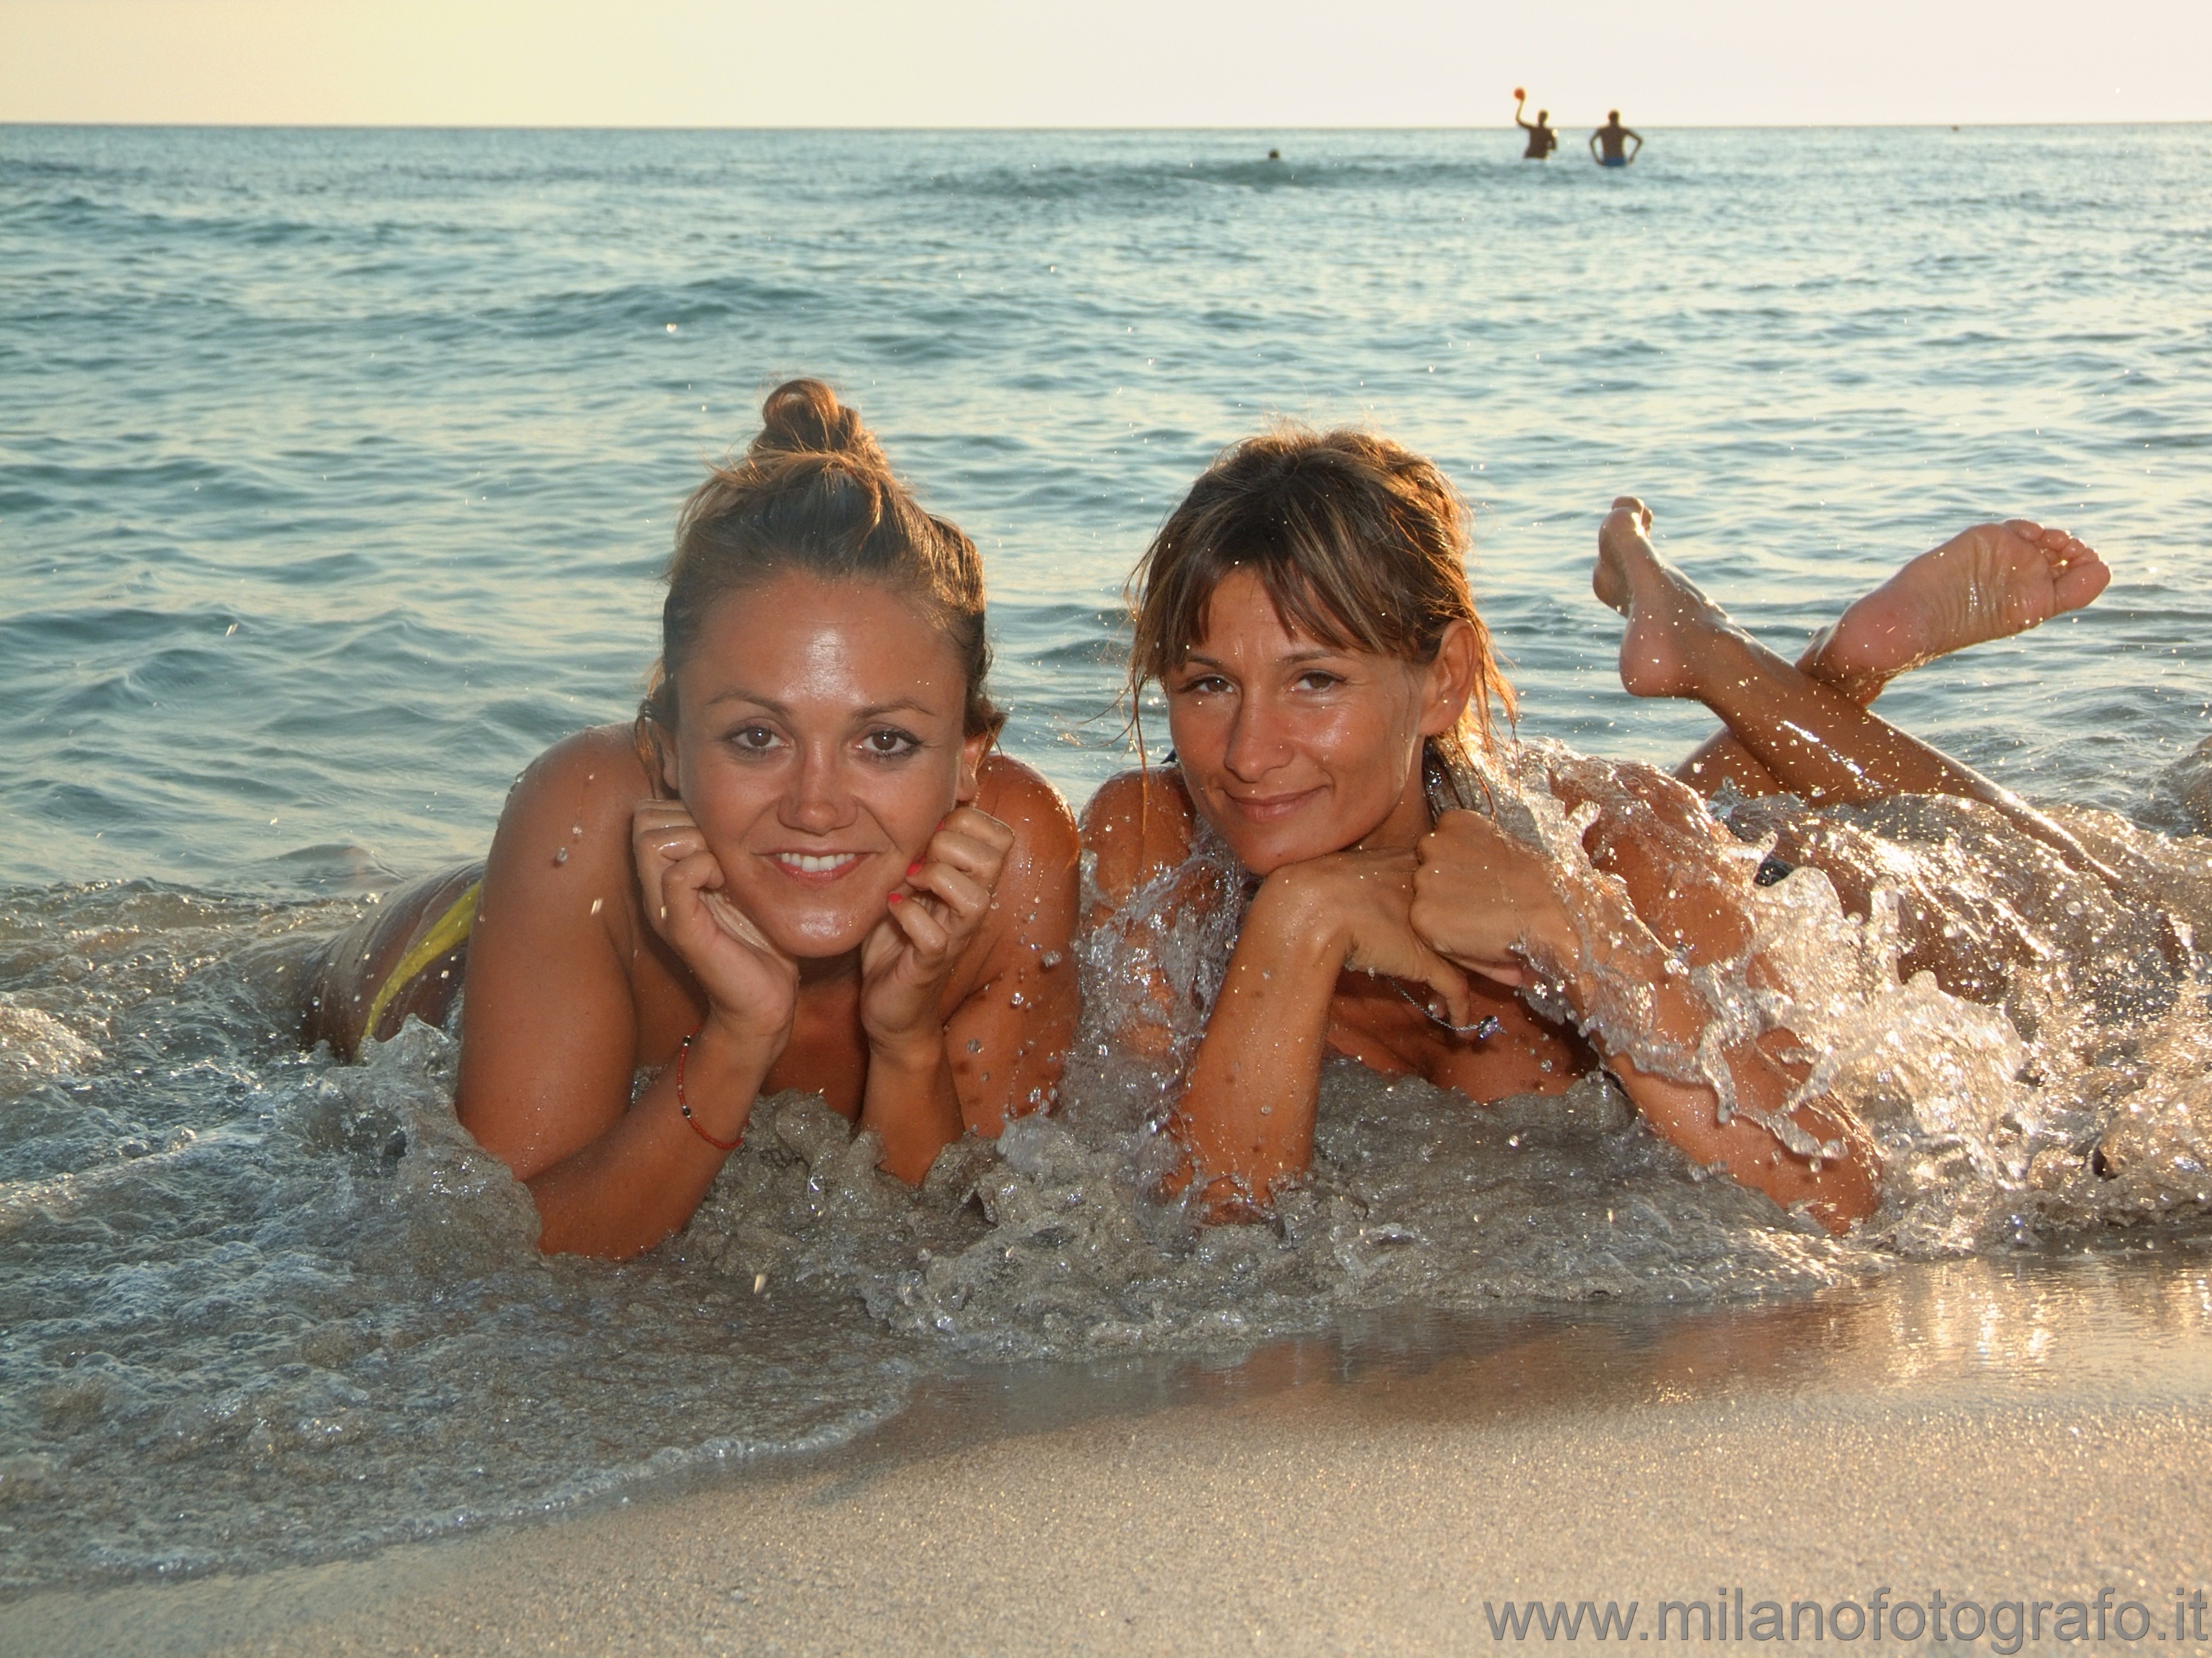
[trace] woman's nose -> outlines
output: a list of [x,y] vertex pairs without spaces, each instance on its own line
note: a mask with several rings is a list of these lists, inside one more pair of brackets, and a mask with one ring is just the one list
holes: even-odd
[[836,755],[817,751],[805,752],[784,800],[783,820],[787,826],[817,835],[843,827],[851,821],[853,796]]
[[1230,727],[1224,762],[1229,772],[1243,780],[1255,781],[1284,762],[1291,751],[1280,719],[1262,700],[1248,697],[1241,701]]

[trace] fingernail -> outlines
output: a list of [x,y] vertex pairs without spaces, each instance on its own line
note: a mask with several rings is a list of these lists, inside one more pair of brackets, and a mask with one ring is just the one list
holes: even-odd
[[921,872],[923,865],[920,860],[909,864],[906,872],[909,878]]
[[889,895],[889,903],[895,904],[902,901],[903,895],[895,891]]

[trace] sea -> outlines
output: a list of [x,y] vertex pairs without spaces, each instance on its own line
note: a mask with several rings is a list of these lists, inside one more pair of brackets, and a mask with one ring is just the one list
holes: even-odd
[[[1632,168],[1521,161],[1510,131],[283,131],[0,126],[0,1594],[305,1562],[586,1506],[891,1432],[917,1398],[955,1383],[1048,1400],[1073,1385],[1139,1394],[1286,1339],[1357,1356],[1542,1319],[1668,1319],[1872,1294],[1944,1260],[2031,1285],[1986,1299],[1979,1339],[2034,1350],[2039,1272],[2081,1272],[2182,1338],[2212,1333],[2212,1032],[2195,970],[2130,1000],[2080,963],[2137,918],[2019,893],[2016,850],[1957,814],[1872,825],[1999,906],[2060,965],[1986,1007],[1882,979],[1883,946],[1791,878],[1776,919],[1861,963],[1830,1023],[1892,1159],[1880,1224],[1839,1242],[1674,1158],[1600,1086],[1484,1117],[1458,1097],[1339,1066],[1328,1078],[1316,1175],[1271,1225],[1197,1230],[1144,1187],[1135,1127],[1169,1087],[1086,1029],[1061,1114],[950,1155],[919,1193],[889,1182],[815,1100],[771,1100],[690,1231],[626,1266],[539,1257],[527,1195],[454,1124],[453,1038],[417,1023],[356,1066],[305,1051],[271,960],[355,919],[396,881],[481,856],[516,773],[564,733],[631,714],[652,661],[674,513],[708,466],[747,440],[769,386],[818,374],[859,407],[915,489],[983,550],[1006,744],[1077,804],[1132,757],[1122,586],[1162,516],[1220,447],[1281,421],[1379,428],[1437,458],[1474,509],[1474,586],[1520,695],[1525,739],[1668,763],[1707,733],[1700,709],[1626,697],[1615,673],[1620,624],[1589,592],[1595,526],[1616,495],[1645,499],[1659,545],[1756,635],[1788,652],[1904,560],[1978,519],[2026,515],[2081,534],[2116,573],[2091,608],[1900,679],[1881,711],[2094,835],[2183,917],[2212,915],[2212,127],[1656,130]],[[1093,999],[1113,1002],[1117,964],[1091,952]]]

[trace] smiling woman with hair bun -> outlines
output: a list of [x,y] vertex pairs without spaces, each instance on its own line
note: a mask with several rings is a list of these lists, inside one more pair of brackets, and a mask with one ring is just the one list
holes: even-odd
[[[760,434],[696,490],[681,515],[663,614],[662,655],[635,724],[588,729],[554,746],[525,773],[508,799],[478,888],[465,872],[404,892],[325,952],[309,1030],[349,1053],[366,1034],[388,1037],[409,1011],[437,1018],[466,969],[458,1108],[464,1125],[531,1187],[546,1250],[622,1257],[653,1246],[689,1221],[763,1093],[808,1090],[882,1139],[884,1168],[915,1183],[945,1144],[1049,1102],[1076,1013],[1076,983],[1064,961],[1075,907],[1075,828],[1058,793],[1030,769],[992,750],[1001,718],[988,699],[981,563],[969,537],[915,503],[854,411],[818,380],[796,380],[767,396]],[[632,1099],[633,1077],[654,1067],[660,1074]]]

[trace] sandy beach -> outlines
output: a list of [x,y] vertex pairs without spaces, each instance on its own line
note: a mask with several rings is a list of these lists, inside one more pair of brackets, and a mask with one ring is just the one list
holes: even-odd
[[[1627,1639],[1705,1645],[1697,1610],[1652,1636],[1661,1601],[1726,1606],[1716,1640],[1753,1626],[1760,1601],[1930,1606],[1969,1600],[1992,1633],[1815,1641],[1807,1612],[1791,1650],[2059,1650],[2205,1643],[2172,1638],[2176,1597],[2203,1582],[2212,1457],[2202,1428],[2212,1376],[2204,1263],[2154,1256],[1906,1266],[1878,1284],[1785,1306],[1446,1321],[1380,1314],[1336,1336],[1276,1344],[1235,1364],[981,1371],[923,1396],[898,1423],[837,1453],[784,1460],[590,1513],[312,1569],[30,1598],[0,1610],[0,1651],[25,1654],[1020,1651],[1471,1652],[1599,1644],[1492,1628],[1506,1602],[1637,1603]],[[2060,1638],[2063,1604],[2108,1587],[2106,1640]],[[2042,1636],[1996,1638],[2043,1600]]]

